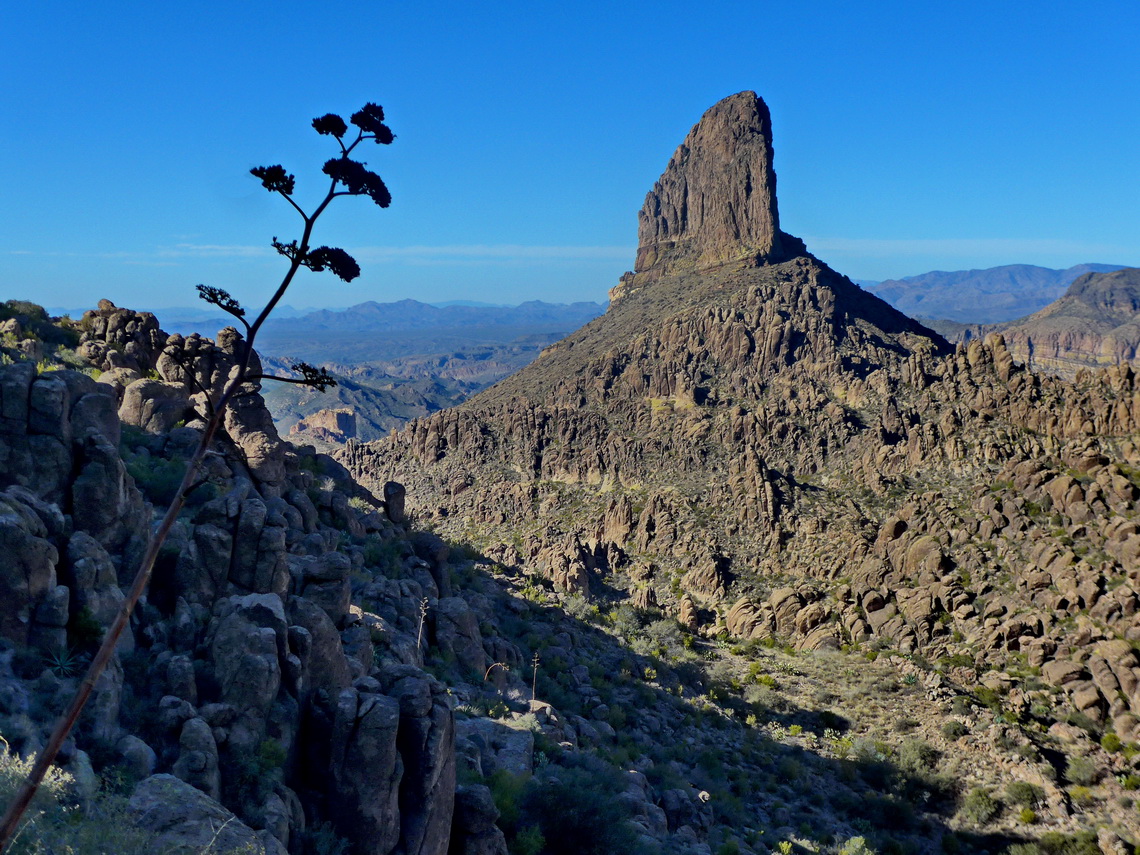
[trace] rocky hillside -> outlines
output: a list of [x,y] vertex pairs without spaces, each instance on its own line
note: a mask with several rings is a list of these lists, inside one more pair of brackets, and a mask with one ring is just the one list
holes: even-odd
[[[984,705],[929,681],[913,664],[886,653],[852,672],[843,657],[805,656],[758,640],[732,646],[703,636],[670,616],[611,597],[566,596],[545,579],[492,562],[463,541],[448,542],[407,519],[403,488],[388,482],[377,501],[331,459],[281,441],[254,387],[233,412],[159,562],[151,588],[61,760],[36,819],[20,838],[31,850],[79,853],[253,852],[331,855],[570,853],[861,852],[869,845],[977,848],[1002,846],[1017,834],[978,834],[969,819],[952,819],[958,775],[980,782],[963,816],[989,816],[1002,801],[1063,799],[1022,761],[992,757],[991,740],[1014,738]],[[199,436],[200,414],[245,346],[232,329],[214,339],[166,334],[153,317],[104,303],[76,325],[55,325],[27,304],[6,304],[16,319],[0,370],[0,578],[6,607],[0,629],[0,732],[12,753],[0,752],[0,796],[7,798],[82,674]],[[955,731],[924,723],[931,698],[955,713]],[[1009,795],[992,770],[1010,772],[1023,786]],[[954,740],[978,746],[962,763]]]
[[1140,268],[1125,268],[1111,272],[1086,274],[1075,280],[1062,297],[1034,314],[1005,324],[963,327],[956,336],[965,341],[994,332],[1001,332],[1015,359],[1036,371],[1056,374],[1071,379],[1083,368],[1114,365],[1135,360],[1140,343]]
[[[1136,376],[1126,364],[1063,381],[1020,368],[1000,335],[956,347],[828,268],[778,226],[769,111],[753,93],[740,93],[712,107],[680,146],[641,209],[636,266],[614,289],[607,314],[547,350],[530,366],[455,409],[418,420],[387,441],[351,445],[338,457],[364,485],[403,482],[412,513],[452,538],[468,539],[497,563],[560,591],[564,603],[624,601],[725,645],[770,644],[810,657],[839,656],[854,675],[871,659],[907,663],[900,677],[927,690],[921,718],[953,735],[945,751],[976,760],[975,771],[963,774],[958,817],[965,825],[1030,839],[1019,852],[1066,851],[1052,834],[1099,833],[1102,851],[1126,851],[1114,835],[1135,840],[1140,829],[1129,795],[1140,732],[1140,664],[1132,645],[1140,636],[1138,485],[1140,405]],[[962,734],[938,692],[971,692],[1002,732],[988,747]],[[1014,777],[1049,793],[1022,811],[974,810]],[[873,842],[932,852],[917,832],[875,829]],[[855,715],[851,727],[872,736],[874,728]]]

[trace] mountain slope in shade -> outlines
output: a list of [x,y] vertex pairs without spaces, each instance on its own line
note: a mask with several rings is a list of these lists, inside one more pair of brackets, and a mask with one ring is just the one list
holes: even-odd
[[985,324],[1009,321],[1029,314],[1058,299],[1076,278],[1090,272],[1107,272],[1120,269],[1120,265],[1087,263],[1060,270],[1030,265],[1010,265],[985,269],[957,271],[935,271],[915,276],[880,282],[871,289],[877,295],[908,315],[968,324]]

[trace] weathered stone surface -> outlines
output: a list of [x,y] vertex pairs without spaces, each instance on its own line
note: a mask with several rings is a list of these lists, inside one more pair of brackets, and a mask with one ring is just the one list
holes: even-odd
[[234,708],[238,715],[238,724],[231,732],[230,741],[248,748],[254,748],[263,736],[267,717],[281,686],[281,663],[287,644],[284,610],[280,598],[272,594],[252,594],[242,598],[235,597],[219,604],[222,616],[211,630],[210,650],[222,702]]
[[0,575],[0,598],[6,604],[0,611],[0,635],[9,640],[21,644],[28,644],[33,628],[33,620],[36,609],[49,596],[56,586],[56,565],[59,559],[58,550],[47,537],[48,531],[42,520],[17,491],[10,489],[0,495],[0,555],[4,556],[4,568]]
[[664,173],[647,196],[639,215],[638,248],[635,273],[666,272],[686,263],[705,267],[751,255],[759,259],[784,260],[784,254],[795,247],[795,238],[785,247],[785,236],[780,232],[776,198],[776,177],[773,169],[771,119],[767,106],[754,92],[742,92],[719,101],[705,113],[673,155]]
[[500,814],[495,805],[489,788],[482,785],[459,786],[455,795],[455,813],[449,852],[455,855],[506,855],[508,850],[503,832],[495,824]]
[[179,757],[172,770],[174,775],[215,800],[219,799],[221,790],[217,746],[210,726],[201,718],[192,718],[183,725],[180,740],[180,752]]
[[358,851],[372,855],[389,855],[401,837],[400,785],[404,772],[404,764],[396,743],[400,720],[399,702],[381,695],[346,688],[337,698],[331,738],[328,771],[337,795],[330,805],[330,813],[341,834],[354,841]]
[[464,666],[481,675],[487,664],[478,625],[478,620],[464,599],[458,597],[442,598],[437,602],[435,612],[435,633],[437,642],[441,649],[452,652]]
[[128,809],[132,819],[137,825],[157,835],[157,845],[172,855],[196,855],[210,848],[220,853],[239,851],[268,855],[263,840],[233,814],[204,793],[172,775],[162,774],[148,777],[137,786],[130,799]]
[[167,432],[193,415],[190,399],[181,385],[148,379],[140,379],[125,387],[119,413],[122,422],[156,434]]

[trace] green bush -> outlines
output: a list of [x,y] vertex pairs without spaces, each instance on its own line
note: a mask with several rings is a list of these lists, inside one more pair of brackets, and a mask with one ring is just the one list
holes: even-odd
[[637,851],[637,838],[625,809],[616,797],[621,791],[621,782],[617,773],[608,767],[593,769],[559,766],[555,776],[543,780],[533,779],[523,795],[522,808],[524,824],[536,824],[545,837],[545,855],[608,855],[612,853],[631,853]]
[[1118,735],[1111,732],[1107,732],[1101,738],[1100,743],[1103,749],[1110,753],[1115,753],[1121,750],[1123,746],[1122,741]]
[[489,777],[488,782],[494,803],[500,814],[498,824],[510,841],[518,833],[521,814],[520,801],[528,780],[525,775],[511,773],[504,769],[498,769]]
[[860,836],[850,838],[838,849],[838,855],[876,855],[875,850],[870,847],[864,837]]
[[128,472],[148,500],[158,505],[169,505],[175,496],[186,471],[186,460],[168,459],[141,454],[130,454],[124,460]]
[[1035,842],[1011,844],[1005,851],[1006,855],[1100,855],[1101,851],[1096,841],[1096,833],[1091,831],[1081,831],[1069,836],[1060,832],[1046,832]]
[[967,726],[957,719],[951,719],[942,726],[941,731],[944,737],[951,740],[955,740],[963,736],[969,732]]
[[[47,774],[13,843],[7,851],[11,855],[51,855],[56,852],[71,855],[147,855],[159,851],[151,834],[135,826],[126,815],[126,797],[100,792],[87,804],[81,807],[74,798],[74,778],[54,766]],[[0,802],[8,804],[34,764],[34,756],[24,760],[8,752],[6,743],[0,737]]]
[[1074,784],[1087,786],[1096,782],[1100,776],[1100,770],[1092,758],[1085,756],[1077,756],[1068,759],[1065,771],[1065,779]]
[[897,765],[906,772],[918,773],[936,768],[941,754],[926,742],[920,739],[907,739],[900,746],[897,755]]
[[972,824],[980,826],[985,824],[997,816],[1001,806],[992,796],[988,789],[980,787],[975,787],[966,794],[962,801],[959,811],[962,817]]
[[545,845],[545,839],[538,825],[521,828],[507,847],[511,855],[538,855],[542,852]]
[[1031,807],[1044,799],[1044,791],[1039,787],[1024,781],[1013,781],[1008,784],[1005,790],[1006,797],[1011,804],[1020,805]]

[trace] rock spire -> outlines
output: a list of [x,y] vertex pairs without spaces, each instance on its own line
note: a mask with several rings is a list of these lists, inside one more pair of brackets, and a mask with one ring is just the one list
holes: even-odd
[[703,268],[739,260],[758,262],[786,260],[805,251],[801,242],[779,231],[770,113],[764,101],[750,90],[727,97],[708,109],[677,149],[661,177],[647,195],[639,214],[638,248],[634,274],[661,274],[692,267]]

